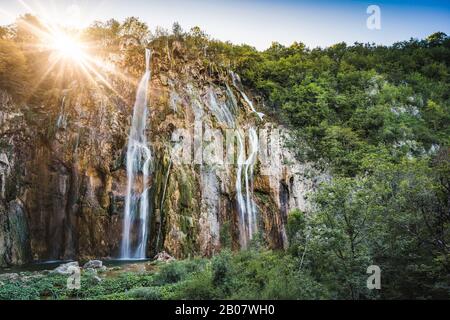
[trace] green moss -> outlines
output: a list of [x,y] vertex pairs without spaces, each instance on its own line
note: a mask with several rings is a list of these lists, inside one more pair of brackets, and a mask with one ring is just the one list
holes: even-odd
[[270,195],[269,194],[257,191],[254,192],[256,193],[254,193],[256,197],[262,201],[262,202],[267,203],[271,201]]
[[178,220],[180,229],[186,236],[181,246],[183,254],[186,256],[190,255],[198,251],[197,237],[199,232],[197,223],[196,222],[196,216],[200,210],[197,203],[194,189],[196,188],[193,174],[191,172],[177,171],[179,192],[180,194],[180,198],[178,204]]
[[191,203],[193,199],[193,177],[183,172],[180,172],[181,175],[179,183],[180,198],[179,205],[180,209],[184,208],[188,208],[191,207]]

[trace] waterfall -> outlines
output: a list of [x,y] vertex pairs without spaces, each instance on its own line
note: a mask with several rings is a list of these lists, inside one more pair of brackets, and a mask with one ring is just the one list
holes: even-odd
[[65,114],[65,102],[66,96],[63,96],[56,124],[56,126],[58,129],[63,128],[65,128],[67,123],[67,117]]
[[253,105],[253,104],[244,92],[241,92],[242,95],[247,104],[250,106],[252,112],[256,114],[260,119],[261,120],[263,119],[264,115],[265,114],[256,111]]
[[[259,149],[259,143],[255,127],[250,126],[248,131],[249,141],[248,157],[246,157],[246,149],[245,138],[241,131],[236,130],[237,150],[237,165],[235,186],[239,217],[239,230],[240,244],[243,249],[247,248],[250,240],[252,240],[258,229],[256,204],[253,200],[253,182],[254,166],[256,162]],[[218,102],[216,95],[212,87],[209,88],[207,96],[207,105],[218,121],[229,128],[240,129],[234,115],[237,110],[237,101],[228,85],[227,87],[227,95],[229,100],[226,103]],[[248,98],[240,87],[240,81],[237,75],[231,73],[233,77],[233,84],[249,106],[252,112],[257,114],[260,119],[265,115],[256,111],[250,99]]]
[[[150,167],[152,163],[152,155],[147,143],[146,132],[148,93],[148,85],[151,75],[150,65],[151,51],[146,48],[146,70],[140,82],[137,90],[133,113],[132,123],[129,136],[126,160],[127,176],[127,189],[125,205],[122,242],[121,247],[121,259],[144,259],[146,256],[146,251],[148,235],[149,207],[149,181]],[[131,235],[134,228],[138,228],[136,245],[132,240]],[[140,218],[136,223],[136,218]]]
[[247,248],[247,243],[249,238],[248,229],[246,226],[246,218],[247,212],[246,207],[246,203],[243,196],[242,189],[242,172],[243,166],[246,160],[245,157],[245,148],[243,140],[240,132],[237,132],[238,150],[237,168],[236,177],[236,182],[235,184],[237,200],[239,212],[239,231],[241,248]]
[[[251,127],[248,131],[249,137],[249,147],[248,158],[245,158],[245,147],[243,139],[240,133],[237,134],[238,146],[238,158],[236,180],[236,190],[239,213],[239,221],[240,243],[242,248],[248,248],[248,242],[253,239],[253,237],[258,230],[257,213],[257,209],[253,199],[253,184],[254,166],[256,162],[259,149],[259,142],[255,128]],[[245,197],[243,196],[242,185],[245,185]],[[242,181],[242,176],[244,177],[244,181]]]
[[241,94],[243,98],[249,106],[252,112],[256,114],[259,118],[261,121],[265,115],[263,113],[257,112],[253,105],[253,104],[251,101],[242,89],[242,86],[241,81],[239,75],[238,75],[231,71],[230,73],[232,78],[233,84],[240,93]]
[[[249,154],[247,159],[243,162],[244,153],[245,149],[242,141],[242,137],[238,134],[239,153],[238,158],[238,164],[236,184],[237,198],[240,213],[240,237],[241,247],[246,248],[249,242],[258,230],[257,213],[256,205],[253,200],[253,180],[254,168],[259,150],[259,142],[255,127],[249,127]],[[231,71],[230,72],[234,86],[239,92],[254,114],[255,113],[261,121],[265,115],[256,111],[251,101],[242,89],[241,81],[238,75]],[[244,172],[245,200],[242,194],[242,170]]]
[[215,116],[218,120],[219,122],[227,124],[228,127],[231,128],[235,126],[235,120],[231,112],[226,104],[218,104],[216,96],[212,88],[210,88],[209,91],[209,103],[208,105],[211,111]]
[[254,234],[257,230],[256,209],[255,204],[253,200],[253,180],[254,166],[256,162],[256,159],[259,148],[259,143],[256,131],[253,127],[249,129],[249,137],[250,147],[249,156],[245,163],[245,167],[244,176],[245,178],[246,196],[247,221],[249,238],[252,239]]

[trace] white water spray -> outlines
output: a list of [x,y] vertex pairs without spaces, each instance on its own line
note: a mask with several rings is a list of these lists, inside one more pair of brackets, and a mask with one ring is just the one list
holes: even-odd
[[249,106],[252,112],[256,114],[259,118],[261,121],[265,115],[264,114],[264,113],[257,112],[253,105],[253,104],[251,101],[242,89],[241,87],[242,87],[241,81],[239,75],[238,75],[231,71],[230,73],[232,78],[233,84],[240,93],[246,102]]
[[[249,135],[249,150],[247,160],[245,157],[245,148],[243,139],[240,133],[237,134],[238,146],[238,158],[236,178],[236,190],[239,213],[239,227],[241,248],[247,248],[249,243],[257,232],[258,231],[257,210],[256,205],[253,199],[253,184],[254,166],[256,162],[259,149],[259,143],[256,131],[252,126],[248,131]],[[245,185],[245,198],[243,194],[242,185]]]
[[253,200],[253,180],[254,166],[256,162],[256,159],[259,148],[259,143],[256,131],[254,128],[249,128],[249,142],[250,146],[249,155],[245,163],[245,168],[244,172],[246,192],[246,201],[247,217],[248,235],[251,240],[257,230],[256,209],[255,204]]
[[[242,248],[247,248],[249,240],[252,240],[258,230],[257,211],[256,205],[253,200],[253,182],[254,166],[256,162],[259,149],[259,142],[255,127],[250,127],[249,132],[249,153],[248,158],[244,161],[244,153],[245,149],[243,144],[242,137],[238,135],[239,152],[238,159],[238,166],[236,184],[237,198],[240,214],[240,240]],[[233,72],[230,72],[234,86],[239,92],[254,114],[255,113],[261,121],[265,114],[257,112],[248,96],[244,93],[239,76]],[[242,194],[242,170],[244,173],[245,197]]]
[[246,203],[243,196],[242,189],[242,174],[243,166],[245,162],[245,148],[243,140],[240,132],[237,133],[238,149],[237,169],[236,176],[236,184],[235,184],[239,214],[239,228],[240,242],[241,248],[247,248],[249,236],[246,225],[246,218],[247,212],[246,207]]
[[[123,229],[123,234],[121,248],[121,259],[145,259],[146,253],[148,234],[149,208],[149,181],[150,167],[152,164],[152,155],[147,143],[146,133],[146,129],[148,94],[148,85],[151,75],[150,65],[151,51],[146,48],[146,70],[140,82],[137,90],[128,144],[126,165],[127,169],[127,192],[125,202],[125,207]],[[131,240],[132,230],[137,227],[137,242]]]

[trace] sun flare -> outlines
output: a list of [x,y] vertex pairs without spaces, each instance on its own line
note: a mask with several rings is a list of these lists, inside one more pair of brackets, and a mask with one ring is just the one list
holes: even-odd
[[75,62],[80,63],[84,60],[86,55],[85,48],[84,44],[69,35],[62,32],[58,32],[51,36],[50,43],[50,49],[56,53],[61,59],[70,60]]

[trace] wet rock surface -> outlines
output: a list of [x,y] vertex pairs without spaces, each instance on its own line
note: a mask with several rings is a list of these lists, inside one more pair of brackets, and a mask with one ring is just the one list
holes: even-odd
[[100,260],[91,260],[89,261],[83,265],[83,268],[86,269],[90,268],[93,269],[101,269],[103,266],[103,262]]

